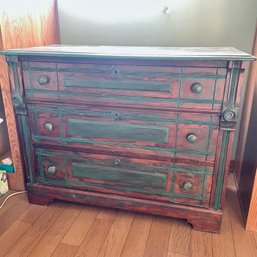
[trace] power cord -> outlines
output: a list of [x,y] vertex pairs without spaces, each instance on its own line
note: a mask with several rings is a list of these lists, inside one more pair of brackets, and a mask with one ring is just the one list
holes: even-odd
[[20,194],[27,193],[27,191],[21,191],[13,193],[6,197],[6,198],[3,202],[0,207],[0,209],[2,209],[8,199],[16,195]]

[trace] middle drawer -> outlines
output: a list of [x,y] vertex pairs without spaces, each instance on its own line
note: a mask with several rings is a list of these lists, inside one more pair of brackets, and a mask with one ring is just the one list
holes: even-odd
[[171,112],[137,109],[96,107],[89,107],[81,109],[69,107],[34,105],[28,107],[33,142],[39,144],[46,144],[72,147],[100,152],[104,154],[111,154],[168,161],[173,159],[180,160],[188,160],[214,162],[216,145],[218,136],[218,116],[207,114],[201,114],[177,112]]

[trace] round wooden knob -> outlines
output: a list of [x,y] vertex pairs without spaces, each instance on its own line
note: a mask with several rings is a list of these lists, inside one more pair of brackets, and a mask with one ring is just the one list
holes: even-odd
[[55,174],[57,170],[57,167],[55,166],[49,166],[47,170],[49,172],[47,173],[54,174]]
[[187,191],[190,190],[192,190],[193,186],[193,183],[191,181],[187,181],[183,183],[183,189]]
[[200,83],[196,83],[191,86],[191,91],[196,94],[200,94],[201,93],[203,88],[201,84]]
[[195,134],[191,133],[189,134],[188,134],[186,138],[189,143],[195,143],[197,140],[197,136]]
[[49,132],[53,130],[53,124],[49,122],[46,122],[44,125],[45,130],[49,131]]
[[38,77],[38,83],[43,86],[44,85],[48,84],[50,80],[48,76],[46,75],[42,75]]

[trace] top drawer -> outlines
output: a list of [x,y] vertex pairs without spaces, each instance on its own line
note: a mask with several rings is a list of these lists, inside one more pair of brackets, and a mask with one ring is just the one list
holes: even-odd
[[125,104],[129,106],[160,107],[175,107],[213,110],[219,110],[221,107],[225,83],[226,73],[226,68],[211,68],[175,67],[136,65],[81,64],[23,62],[23,74],[26,97],[49,99],[54,99],[85,102],[94,104],[97,100],[97,104]]

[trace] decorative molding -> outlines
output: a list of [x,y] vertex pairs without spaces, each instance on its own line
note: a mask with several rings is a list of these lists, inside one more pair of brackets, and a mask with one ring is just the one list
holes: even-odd
[[221,122],[221,130],[230,131],[235,130],[236,124],[238,121],[239,116],[238,113],[239,108],[236,104],[236,100],[238,92],[237,90],[238,88],[240,74],[242,66],[242,61],[233,61],[231,64],[231,70],[229,78],[228,77],[229,81],[227,85],[227,90],[225,95],[224,104],[222,109]]

